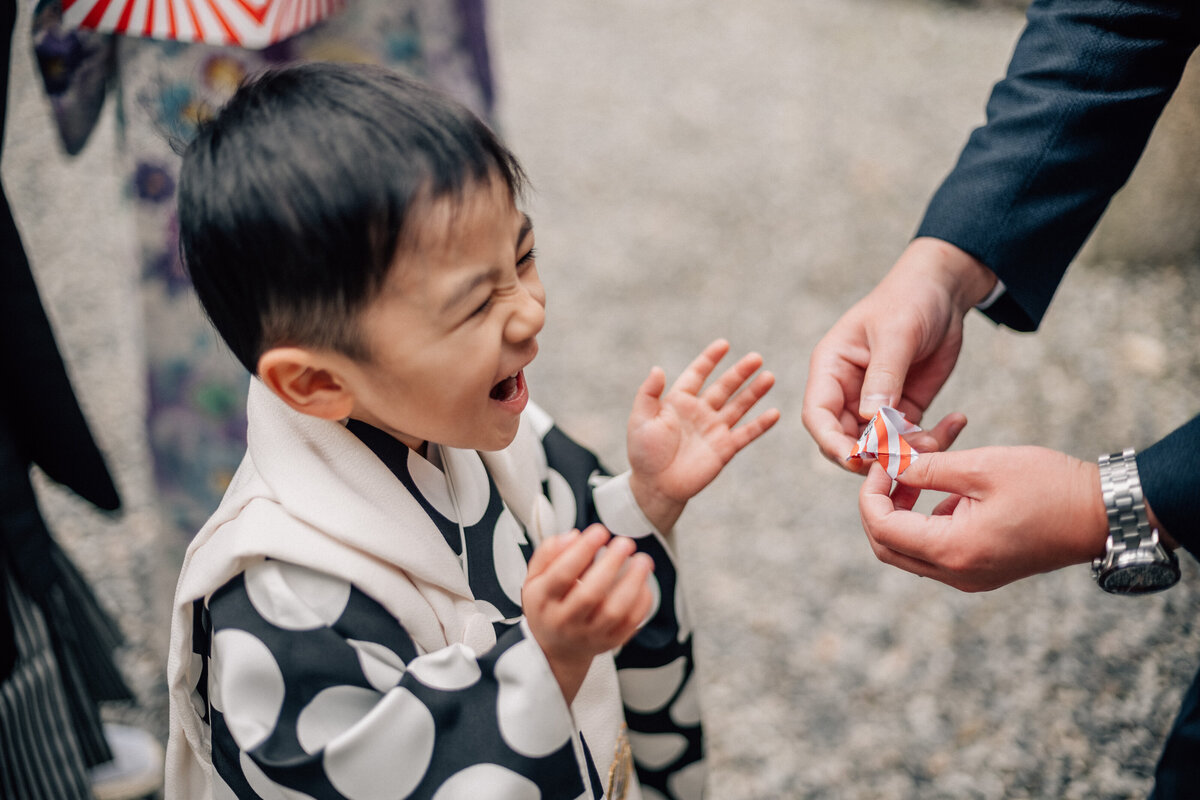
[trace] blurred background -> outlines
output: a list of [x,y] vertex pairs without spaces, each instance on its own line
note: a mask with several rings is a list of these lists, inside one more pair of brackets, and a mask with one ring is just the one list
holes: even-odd
[[[877,563],[861,531],[856,504],[859,479],[825,462],[800,422],[809,351],[828,327],[892,265],[971,128],[981,123],[990,85],[1001,76],[1023,20],[1020,4],[879,0],[775,0],[570,3],[524,0],[490,5],[489,32],[499,95],[498,126],[532,177],[539,265],[550,298],[541,354],[528,375],[534,397],[573,435],[621,470],[625,421],[635,389],[654,363],[673,376],[713,337],[762,353],[779,382],[771,397],[784,419],[692,503],[679,528],[679,549],[696,624],[713,798],[1130,798],[1146,796],[1163,739],[1200,657],[1200,569],[1185,555],[1182,584],[1144,600],[1112,598],[1096,590],[1085,565],[1026,580],[989,594],[967,595]],[[962,410],[970,420],[958,447],[1036,443],[1091,460],[1100,453],[1148,445],[1200,411],[1200,249],[1197,239],[1200,85],[1188,75],[1133,178],[1068,276],[1038,335],[1018,335],[971,314],[959,367],[929,417]],[[108,519],[45,480],[38,483],[49,521],[130,638],[120,661],[140,697],[138,705],[108,713],[165,735],[164,665],[170,597],[186,539],[159,520],[143,430],[145,399],[133,234],[118,211],[127,191],[115,162],[112,102],[86,150],[73,160],[61,154],[29,50],[27,2],[19,3],[3,180],[85,411],[115,473],[127,509]]]

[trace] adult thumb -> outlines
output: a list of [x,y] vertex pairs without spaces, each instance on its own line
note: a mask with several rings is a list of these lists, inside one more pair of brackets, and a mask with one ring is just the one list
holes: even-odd
[[860,418],[869,419],[883,406],[896,407],[901,398],[905,379],[915,351],[915,343],[905,342],[902,336],[883,336],[881,342],[872,342],[869,362],[865,370],[859,404]]

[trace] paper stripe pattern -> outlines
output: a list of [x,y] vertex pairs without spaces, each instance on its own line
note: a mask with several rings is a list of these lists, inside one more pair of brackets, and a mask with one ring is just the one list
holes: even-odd
[[347,0],[63,0],[64,23],[67,27],[91,29],[104,32],[185,42],[199,42],[216,45],[231,45],[254,49],[260,49],[306,29],[342,8]]
[[902,436],[922,429],[907,421],[903,413],[891,407],[882,407],[870,421],[847,459],[863,459],[869,457],[875,457],[894,480],[917,459],[918,454]]

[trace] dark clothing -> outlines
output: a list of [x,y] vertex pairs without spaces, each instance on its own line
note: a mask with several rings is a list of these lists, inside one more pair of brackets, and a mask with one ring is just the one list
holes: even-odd
[[[55,800],[92,797],[85,768],[112,758],[102,731],[98,707],[99,700],[132,698],[110,656],[120,635],[76,570],[51,537],[39,510],[29,473],[32,464],[101,508],[112,510],[119,506],[118,495],[72,391],[4,193],[0,187],[0,372],[7,380],[0,397],[0,796]],[[16,16],[15,0],[0,0],[0,91],[7,93],[11,38]],[[0,148],[3,142],[4,100],[0,98]]]
[[[916,234],[951,242],[992,268],[1007,289],[985,313],[995,321],[1021,331],[1036,330],[1069,264],[1140,157],[1155,122],[1177,85],[1189,58],[1200,42],[1200,5],[1190,0],[1037,0],[1029,7],[1027,25],[1016,47],[1006,77],[995,86],[987,106],[987,124],[973,132],[954,169],[936,193]],[[1165,529],[1194,555],[1200,555],[1200,420],[1199,416],[1136,456],[1145,495]],[[1200,674],[1188,692],[1156,773],[1155,800],[1195,795],[1200,783]]]
[[[934,196],[917,233],[951,242],[988,265],[1006,285],[1006,293],[985,313],[997,322],[1021,331],[1036,330],[1069,264],[1136,163],[1158,117],[1176,87],[1190,55],[1200,43],[1200,4],[1181,0],[1162,2],[1115,0],[1037,0],[1029,9],[1027,26],[1016,47],[1006,77],[995,86],[987,107],[987,124],[973,132],[954,169]],[[1194,555],[1200,552],[1200,425],[1199,417],[1137,456],[1144,493],[1165,529]]]

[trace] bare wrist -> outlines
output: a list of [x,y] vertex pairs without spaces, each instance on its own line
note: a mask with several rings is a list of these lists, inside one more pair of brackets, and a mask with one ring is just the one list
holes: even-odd
[[938,282],[949,289],[956,306],[963,315],[989,295],[998,282],[996,274],[980,261],[962,249],[946,241],[929,237],[922,237],[914,240],[909,246],[909,251],[920,253],[923,262],[931,265],[939,274]]
[[630,475],[629,485],[634,498],[645,517],[651,522],[657,531],[666,535],[674,526],[687,503],[675,500],[664,495],[647,482],[639,478],[638,474],[635,472]]

